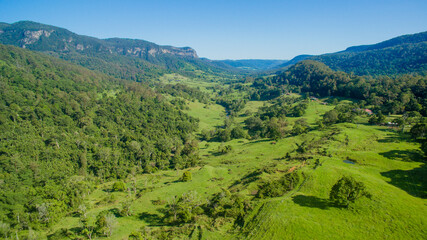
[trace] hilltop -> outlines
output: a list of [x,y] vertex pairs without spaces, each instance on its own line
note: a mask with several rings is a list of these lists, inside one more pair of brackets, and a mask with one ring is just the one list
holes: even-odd
[[413,73],[417,73],[421,74],[427,72],[427,59],[426,55],[427,47],[427,32],[420,33],[401,36],[385,41],[376,44],[359,46],[348,47],[346,50],[335,53],[325,54],[316,56],[308,55],[301,55],[296,57],[288,62],[276,67],[281,71],[285,70],[290,66],[304,60],[313,60],[322,62],[334,70],[341,71],[358,75],[387,75]]

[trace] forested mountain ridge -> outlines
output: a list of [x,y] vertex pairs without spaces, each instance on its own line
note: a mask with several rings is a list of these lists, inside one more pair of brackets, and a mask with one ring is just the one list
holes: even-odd
[[279,66],[279,71],[286,70],[292,64],[308,59],[323,62],[332,69],[349,73],[353,73],[357,75],[388,75],[414,73],[425,73],[427,70],[427,32],[421,32],[421,33],[406,35],[398,37],[382,42],[376,44],[350,47],[345,50],[340,52],[320,55],[315,56],[303,55],[298,56],[283,65]]
[[11,24],[1,24],[0,29],[1,33],[0,38],[3,44],[15,45],[24,48],[37,51],[70,52],[79,52],[87,54],[92,53],[114,53],[122,55],[128,55],[137,56],[143,58],[153,57],[163,55],[171,55],[196,58],[198,57],[196,52],[193,48],[185,47],[181,48],[169,46],[160,46],[154,43],[142,40],[113,38],[107,39],[100,39],[76,34],[66,29],[48,25],[27,21],[23,21]]
[[425,42],[427,41],[427,30],[426,32],[422,32],[415,34],[409,34],[396,37],[376,44],[366,45],[356,46],[350,47],[343,51],[344,52],[358,52],[370,50],[375,50],[382,49],[390,47],[392,47],[404,44],[414,44],[418,43]]
[[27,21],[23,21],[11,24],[4,23],[0,24],[0,43],[4,44],[17,46],[31,50],[43,52],[83,66],[93,70],[99,71],[115,77],[136,81],[147,81],[157,77],[161,74],[173,71],[179,71],[184,74],[192,76],[196,70],[222,75],[225,72],[238,73],[237,69],[221,63],[198,58],[196,51],[189,47],[180,48],[171,46],[160,46],[154,43],[142,40],[117,38],[101,39],[80,35],[65,29],[53,26]]
[[197,128],[197,120],[180,111],[184,103],[177,102],[172,104],[154,91],[141,84],[116,79],[52,57],[11,46],[0,45],[0,177],[1,181],[0,200],[0,221],[5,222],[15,229],[38,229],[43,226],[49,226],[69,211],[76,208],[91,191],[94,185],[94,179],[121,179],[138,172],[152,172],[158,169],[179,168],[192,166],[198,161],[197,148],[191,133]]

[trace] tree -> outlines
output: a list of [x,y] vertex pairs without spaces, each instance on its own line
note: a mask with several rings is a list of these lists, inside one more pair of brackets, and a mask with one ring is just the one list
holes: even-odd
[[106,214],[109,212],[105,210],[101,212],[97,215],[96,224],[96,231],[100,234],[104,234],[105,236],[106,230]]
[[425,156],[427,157],[427,141],[423,141],[421,145],[421,150],[423,151]]
[[248,136],[247,132],[239,125],[237,126],[231,130],[231,138],[234,139],[247,138]]
[[203,209],[200,207],[202,203],[195,191],[192,191],[185,193],[180,197],[175,196],[171,200],[166,207],[166,214],[165,221],[171,223],[187,223],[191,222],[195,220],[195,216],[203,213]]
[[122,203],[122,210],[120,212],[121,216],[130,216],[132,215],[132,211],[131,206],[132,202],[133,201],[129,200]]
[[308,132],[309,128],[309,127],[308,123],[307,123],[305,118],[301,118],[297,120],[296,120],[294,124],[293,128],[291,132],[295,135],[300,135],[300,134]]
[[335,183],[330,192],[329,199],[338,205],[348,207],[350,203],[354,203],[358,199],[364,196],[370,198],[371,196],[367,191],[365,186],[363,182],[357,181],[353,178],[349,176],[344,176]]
[[98,233],[108,236],[111,236],[115,227],[116,227],[117,223],[117,222],[116,218],[114,214],[106,210],[101,212],[100,212],[97,217],[96,225],[96,229]]
[[251,118],[247,118],[244,123],[245,123],[250,135],[253,136],[259,136],[262,134],[264,127],[263,121],[258,117],[249,117]]
[[338,112],[335,110],[331,110],[327,112],[326,112],[323,117],[323,121],[326,125],[330,125],[336,123],[338,120]]
[[285,135],[285,127],[287,126],[287,122],[284,120],[273,117],[266,123],[266,136],[277,141]]
[[117,226],[117,220],[113,213],[109,212],[105,217],[105,225],[107,232],[107,236],[111,236],[115,227]]
[[50,219],[49,208],[50,203],[43,203],[37,206],[38,216],[39,221],[43,222],[44,223],[48,223]]
[[88,239],[92,239],[93,231],[94,231],[94,227],[89,225],[90,220],[85,216],[80,216],[80,221],[82,225],[82,229],[81,234],[85,235]]
[[85,204],[80,204],[78,207],[78,212],[80,215],[81,216],[86,217],[87,209],[87,208]]
[[0,221],[0,234],[4,236],[5,239],[9,238],[7,237],[10,230],[10,225],[7,223],[3,223],[5,222]]
[[421,139],[425,137],[427,132],[427,124],[425,123],[418,123],[412,127],[410,131],[411,134],[414,139]]
[[380,124],[384,123],[385,119],[385,117],[380,110],[377,115],[373,115],[370,117],[369,122],[371,124]]

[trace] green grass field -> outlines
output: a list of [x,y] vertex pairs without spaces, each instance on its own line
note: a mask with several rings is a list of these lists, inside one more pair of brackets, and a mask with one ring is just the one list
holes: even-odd
[[[126,181],[129,187],[134,181],[139,189],[148,188],[152,189],[137,197],[132,193],[110,193],[112,182],[103,183],[87,198],[86,202],[90,209],[87,214],[94,220],[99,211],[117,208],[121,209],[122,203],[130,199],[134,200],[131,205],[134,215],[127,217],[118,217],[118,225],[110,239],[127,239],[130,233],[148,226],[154,229],[162,227],[162,207],[175,196],[194,190],[199,198],[206,199],[225,188],[251,197],[262,181],[279,177],[291,168],[295,167],[306,174],[306,179],[300,187],[279,198],[253,199],[254,209],[245,218],[245,225],[238,231],[228,231],[232,226],[221,228],[214,231],[204,229],[197,235],[202,239],[426,239],[427,195],[425,174],[426,170],[425,161],[417,143],[410,141],[408,136],[395,129],[379,126],[366,125],[367,119],[359,117],[355,123],[341,123],[320,131],[314,130],[302,135],[283,138],[274,142],[268,139],[237,139],[224,143],[203,141],[199,143],[202,166],[188,169],[194,178],[189,182],[178,181],[185,170],[160,171],[153,174],[142,174]],[[329,192],[333,184],[343,175],[349,175],[366,184],[368,190],[372,195],[372,199],[362,198],[348,209],[335,206],[328,201]],[[212,129],[223,124],[225,117],[224,107],[214,104],[207,105],[197,102],[188,102],[189,109],[185,112],[200,119],[199,130]],[[316,156],[322,165],[314,169],[314,159],[303,162],[296,160],[284,160],[286,153],[293,153],[296,148],[296,143],[319,140],[323,135],[333,131],[338,132],[330,139],[319,143],[319,147],[327,152],[326,156]],[[327,111],[335,107],[311,101],[304,117],[311,126]],[[65,226],[70,229],[79,227],[78,217],[70,216],[65,218],[52,228],[51,233]],[[241,182],[242,178],[250,173],[263,168],[268,168],[272,171],[262,173],[259,178],[251,182]],[[241,113],[248,111],[254,113],[265,102],[249,102]],[[232,151],[226,154],[218,154],[218,147],[224,144],[232,146]],[[247,116],[236,117],[236,124],[242,124]],[[163,204],[159,205],[152,204],[157,200],[164,200]],[[112,196],[116,196],[110,201],[102,201]]]

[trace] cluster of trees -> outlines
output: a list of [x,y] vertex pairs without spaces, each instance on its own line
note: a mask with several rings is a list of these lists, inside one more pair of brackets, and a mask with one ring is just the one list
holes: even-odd
[[277,98],[271,106],[261,107],[255,115],[246,119],[245,123],[249,134],[252,138],[265,137],[277,140],[278,139],[282,138],[288,134],[297,135],[307,132],[309,130],[309,126],[304,118],[301,118],[295,121],[291,129],[288,129],[288,121],[285,117],[301,117],[305,112],[308,106],[308,101],[295,98]]
[[212,130],[203,129],[201,132],[201,139],[207,141],[214,141],[227,142],[233,139],[248,138],[249,138],[249,136],[247,132],[241,125],[236,123],[233,116],[229,116],[231,117],[227,117],[224,121],[224,125],[221,127],[217,127],[216,129]]
[[253,208],[249,200],[240,194],[231,194],[227,189],[223,189],[222,191],[216,194],[210,199],[207,201],[202,199],[193,191],[185,193],[179,197],[175,197],[166,205],[165,210],[166,214],[165,215],[164,222],[175,224],[192,223],[196,222],[198,218],[205,216],[213,221],[219,218],[227,218],[231,220],[236,224],[243,225],[244,221],[244,217],[247,212]]
[[0,194],[0,220],[14,229],[37,229],[51,224],[67,212],[79,206],[83,198],[93,190],[96,181],[107,179],[124,179],[132,172],[151,172],[159,169],[193,167],[198,161],[198,145],[192,134],[197,129],[198,121],[182,112],[183,102],[171,103],[149,88],[141,84],[122,81],[49,57],[13,47],[0,45],[0,130],[1,134],[0,149],[0,176],[2,180]]
[[169,84],[161,86],[162,88],[158,90],[160,94],[161,93],[164,93],[169,94],[175,97],[180,97],[189,100],[193,100],[195,99],[202,103],[206,104],[209,102],[210,98],[208,94],[203,92],[199,89],[190,87],[186,85],[182,84],[178,83],[180,84]]
[[356,116],[361,111],[357,111],[358,105],[356,104],[339,104],[332,110],[328,111],[323,115],[322,124],[327,126],[330,125],[337,123],[348,122],[353,122],[353,121]]
[[418,122],[411,128],[410,132],[413,139],[421,144],[421,150],[423,151],[425,156],[427,157],[427,118],[420,118]]
[[303,116],[308,106],[308,99],[303,99],[291,97],[287,98],[286,96],[282,98],[278,98],[273,101],[271,106],[265,106],[260,108],[257,115],[263,120],[275,117],[277,118],[290,117],[299,117]]
[[247,100],[245,99],[234,99],[224,96],[226,97],[221,97],[216,100],[216,103],[224,107],[228,113],[229,115],[233,116],[242,110],[245,106],[247,102]]
[[376,110],[381,110],[385,114],[391,113],[396,114],[411,111],[416,111],[425,116],[427,115],[427,101],[425,97],[427,94],[427,77],[424,75],[412,75],[380,76],[374,78],[370,76],[363,77],[332,70],[323,63],[310,60],[305,60],[293,66],[287,71],[281,74],[265,79],[257,79],[253,84],[256,94],[262,95],[266,92],[273,90],[279,92],[278,95],[282,94],[289,90],[296,92],[304,92],[316,96],[339,96],[353,98],[363,100],[366,105],[375,105]]

